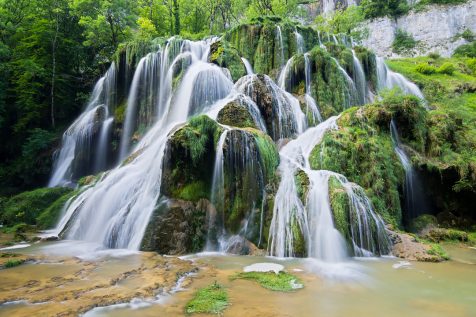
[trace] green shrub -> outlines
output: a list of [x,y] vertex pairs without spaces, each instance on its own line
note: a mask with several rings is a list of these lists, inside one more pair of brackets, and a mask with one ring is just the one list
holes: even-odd
[[471,42],[475,40],[475,36],[473,32],[469,29],[465,29],[463,33],[462,32],[461,37],[469,42]]
[[433,66],[426,63],[419,63],[415,68],[416,71],[423,74],[428,75],[430,75],[436,72],[437,68]]
[[201,289],[196,293],[194,297],[191,301],[187,303],[186,307],[186,311],[188,314],[199,313],[207,313],[220,314],[228,305],[228,296],[223,286],[215,282],[215,283],[207,287]]
[[456,70],[456,68],[453,64],[449,62],[446,62],[440,66],[437,70],[438,73],[442,74],[453,75],[453,74]]
[[411,226],[410,230],[413,232],[418,233],[424,229],[428,228],[429,227],[436,227],[437,225],[437,219],[435,216],[427,214],[423,214],[412,220]]
[[275,291],[287,292],[291,292],[296,290],[302,288],[302,282],[298,278],[291,274],[284,272],[280,272],[277,274],[273,272],[240,272],[230,277],[231,280],[242,279],[253,280],[259,283],[263,287]]
[[400,29],[397,29],[394,40],[392,44],[392,48],[395,53],[400,54],[407,53],[416,47],[418,43],[419,42],[415,40],[412,35]]
[[6,268],[10,268],[18,266],[24,263],[26,261],[22,259],[12,259],[5,262],[4,267]]
[[473,59],[469,59],[466,63],[466,64],[471,71],[475,74],[476,74],[476,58],[471,58]]
[[449,260],[450,258],[448,254],[446,252],[441,246],[442,245],[437,244],[433,243],[435,244],[431,244],[430,248],[427,252],[428,254],[438,256],[445,260]]
[[454,53],[453,56],[460,57],[465,57],[476,58],[476,41],[473,42],[468,44],[466,44],[462,45],[457,48]]
[[432,52],[428,54],[428,57],[433,59],[436,60],[440,58],[441,58],[440,54],[436,52]]
[[23,222],[30,225],[36,225],[37,217],[47,208],[64,195],[70,193],[73,189],[56,187],[58,188],[42,188],[27,192],[22,193],[11,198],[4,204],[3,210],[0,216],[0,221],[7,225],[11,226],[15,224]]

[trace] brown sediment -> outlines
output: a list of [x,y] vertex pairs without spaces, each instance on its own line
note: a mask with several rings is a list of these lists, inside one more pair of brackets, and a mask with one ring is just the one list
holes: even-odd
[[191,272],[196,272],[200,269],[197,264],[172,257],[164,257],[154,253],[142,253],[119,259],[105,258],[92,261],[84,261],[78,258],[52,257],[47,258],[42,257],[19,255],[13,258],[29,258],[33,263],[8,269],[0,270],[0,303],[16,301],[25,301],[29,304],[36,305],[24,305],[13,313],[16,316],[76,316],[96,307],[130,302],[133,298],[152,298],[161,293],[170,291],[176,284],[179,278]]

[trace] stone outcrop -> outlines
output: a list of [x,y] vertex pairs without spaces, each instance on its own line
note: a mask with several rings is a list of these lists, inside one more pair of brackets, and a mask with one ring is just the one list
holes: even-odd
[[385,17],[365,22],[360,28],[364,30],[367,29],[369,33],[367,38],[362,41],[362,45],[371,49],[378,55],[384,57],[398,57],[400,56],[392,51],[392,44],[395,38],[395,34],[398,28],[412,35],[415,40],[419,42],[413,53],[416,55],[425,55],[431,52],[435,52],[445,57],[451,56],[455,49],[459,46],[468,42],[460,36],[466,29],[476,32],[476,0],[468,1],[470,2],[455,6],[439,6],[437,5],[429,6],[423,11],[418,12],[412,11],[408,14],[396,19]]

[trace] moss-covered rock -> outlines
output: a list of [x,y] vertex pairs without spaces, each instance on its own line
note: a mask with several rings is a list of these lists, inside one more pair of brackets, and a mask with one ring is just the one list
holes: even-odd
[[220,40],[212,44],[210,48],[210,62],[229,70],[233,81],[236,81],[243,76],[246,75],[246,69],[237,50],[229,46],[228,42]]
[[37,219],[37,224],[38,228],[44,230],[53,228],[57,224],[62,211],[69,199],[75,197],[78,193],[78,191],[73,191],[63,195],[54,202],[51,205],[41,212]]
[[347,194],[344,188],[340,182],[334,177],[329,177],[329,197],[332,211],[333,215],[334,224],[335,228],[339,231],[347,242],[350,243],[351,239],[350,226],[350,218],[349,216],[350,212],[349,199]]
[[[36,225],[39,216],[43,213],[48,214],[52,213],[52,218],[54,218],[53,214],[57,214],[61,204],[58,200],[64,201],[65,200],[64,196],[70,194],[72,189],[68,188],[56,187],[54,188],[42,188],[20,194],[12,197],[5,202],[1,211],[0,212],[0,219],[3,224],[8,226],[12,226],[18,223],[24,223],[32,225]],[[42,222],[47,217],[43,215]],[[47,210],[51,205],[51,209]],[[51,222],[47,222],[49,225]]]
[[242,128],[247,128],[245,127],[253,128],[257,128],[251,115],[246,108],[237,101],[233,101],[228,104],[218,113],[217,120],[219,123],[235,127]]
[[394,147],[389,131],[390,119],[385,110],[379,111],[380,105],[371,105],[361,108],[353,108],[345,112],[338,121],[339,129],[328,131],[321,142],[313,150],[310,157],[311,168],[331,170],[344,175],[350,180],[362,186],[371,200],[378,213],[382,215],[386,222],[399,225],[402,218],[399,192],[404,180],[404,171],[394,151]]
[[187,200],[195,202],[202,198],[208,199],[210,196],[211,183],[217,142],[222,129],[216,122],[206,116],[199,116],[191,119],[188,124],[176,131],[168,140],[166,147],[162,177],[162,193],[168,197],[173,198]]
[[207,215],[216,212],[208,200],[202,199],[195,203],[188,201],[172,199],[161,199],[158,203],[147,228],[142,243],[141,250],[158,252],[164,254],[184,254],[192,252],[199,252],[203,250],[205,245],[208,230]]

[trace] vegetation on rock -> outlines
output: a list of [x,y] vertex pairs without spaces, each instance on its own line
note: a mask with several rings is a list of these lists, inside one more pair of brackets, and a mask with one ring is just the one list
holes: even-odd
[[230,277],[231,280],[242,279],[255,281],[263,287],[270,290],[274,291],[287,292],[292,292],[304,287],[300,279],[293,275],[289,273],[283,272],[276,273],[272,272],[240,272]]
[[216,282],[206,287],[198,290],[194,297],[191,301],[187,303],[186,308],[186,313],[191,314],[198,313],[219,314],[226,309],[229,304],[229,300],[228,295],[226,291],[223,286]]

